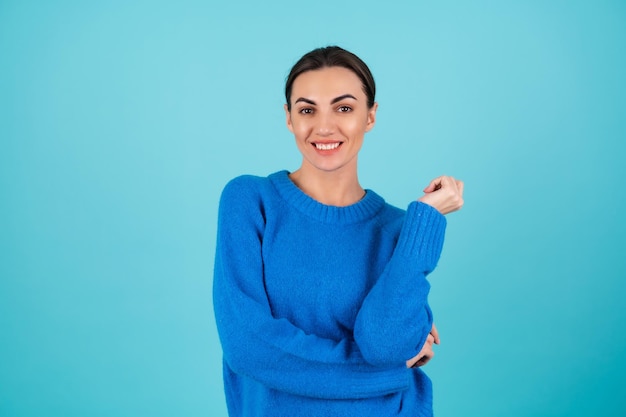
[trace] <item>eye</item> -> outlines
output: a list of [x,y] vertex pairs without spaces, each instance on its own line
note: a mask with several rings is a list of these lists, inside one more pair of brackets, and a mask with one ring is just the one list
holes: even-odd
[[338,112],[342,113],[346,113],[352,111],[352,108],[344,105],[345,106],[341,106],[337,108]]
[[300,115],[301,114],[312,114],[314,109],[306,107],[299,110]]

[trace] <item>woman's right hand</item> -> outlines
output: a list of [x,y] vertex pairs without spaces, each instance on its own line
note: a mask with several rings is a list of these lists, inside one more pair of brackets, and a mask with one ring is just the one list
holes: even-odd
[[406,361],[406,367],[409,368],[416,367],[420,367],[424,365],[430,361],[434,357],[435,353],[434,354],[433,344],[440,344],[440,340],[439,335],[437,329],[433,323],[431,331],[428,336],[426,341],[420,352],[414,357]]
[[425,194],[417,200],[430,205],[444,215],[458,210],[464,205],[463,196],[463,192],[464,186],[463,182],[452,177],[448,176],[441,176],[432,180],[427,187],[423,190]]

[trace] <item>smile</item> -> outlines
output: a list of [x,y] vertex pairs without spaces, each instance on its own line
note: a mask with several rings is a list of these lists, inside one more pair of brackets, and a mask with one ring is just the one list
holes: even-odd
[[332,150],[338,148],[341,144],[341,142],[338,142],[334,143],[314,143],[314,146],[319,150]]

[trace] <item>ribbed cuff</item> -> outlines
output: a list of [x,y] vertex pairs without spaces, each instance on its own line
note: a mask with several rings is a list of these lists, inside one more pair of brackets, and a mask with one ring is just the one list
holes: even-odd
[[432,271],[435,267],[439,259],[442,250],[447,222],[445,217],[440,212],[430,205],[416,201],[411,203],[408,207],[402,230],[400,234],[396,249],[405,256],[414,259],[426,268],[428,272]]

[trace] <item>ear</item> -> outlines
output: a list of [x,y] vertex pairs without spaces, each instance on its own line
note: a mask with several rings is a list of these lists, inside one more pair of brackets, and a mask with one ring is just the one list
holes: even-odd
[[287,105],[286,103],[284,106],[284,109],[286,117],[286,124],[289,130],[293,133],[293,126],[291,120],[291,115]]
[[367,122],[365,131],[367,132],[371,130],[374,127],[376,119],[376,112],[378,107],[378,103],[376,101],[368,111],[367,116]]

